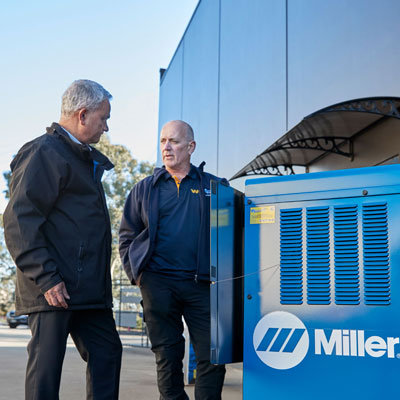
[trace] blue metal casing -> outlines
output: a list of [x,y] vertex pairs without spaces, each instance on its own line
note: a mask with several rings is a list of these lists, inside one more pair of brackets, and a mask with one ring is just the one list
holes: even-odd
[[372,399],[397,397],[397,379],[400,373],[400,285],[399,254],[400,234],[400,166],[396,165],[252,180],[246,183],[245,213],[244,302],[243,398],[247,400],[270,398],[275,399],[344,399],[357,398]]

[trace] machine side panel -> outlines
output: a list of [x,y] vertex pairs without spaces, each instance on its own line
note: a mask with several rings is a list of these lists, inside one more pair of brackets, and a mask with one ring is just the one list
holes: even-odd
[[244,194],[232,188],[213,181],[211,197],[211,264],[210,268],[211,288],[211,362],[218,364],[241,362],[243,354],[243,287],[242,283],[243,267],[243,202]]

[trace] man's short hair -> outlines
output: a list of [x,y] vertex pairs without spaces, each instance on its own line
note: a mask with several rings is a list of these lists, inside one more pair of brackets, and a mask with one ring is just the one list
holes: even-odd
[[62,97],[61,112],[62,116],[70,116],[80,109],[85,108],[91,111],[98,109],[101,103],[105,100],[112,100],[112,95],[99,84],[90,80],[76,80],[67,88]]

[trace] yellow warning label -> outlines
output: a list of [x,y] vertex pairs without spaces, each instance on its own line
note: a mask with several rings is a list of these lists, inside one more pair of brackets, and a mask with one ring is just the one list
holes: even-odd
[[251,207],[250,210],[250,224],[258,224],[275,223],[275,206],[262,206],[260,207]]

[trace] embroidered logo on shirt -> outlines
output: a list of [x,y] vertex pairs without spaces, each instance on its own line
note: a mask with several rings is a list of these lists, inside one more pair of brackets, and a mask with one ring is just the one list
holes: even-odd
[[198,194],[199,192],[199,190],[195,189],[191,189],[191,192],[195,194]]
[[210,197],[211,195],[211,190],[206,188],[204,188],[205,196]]

